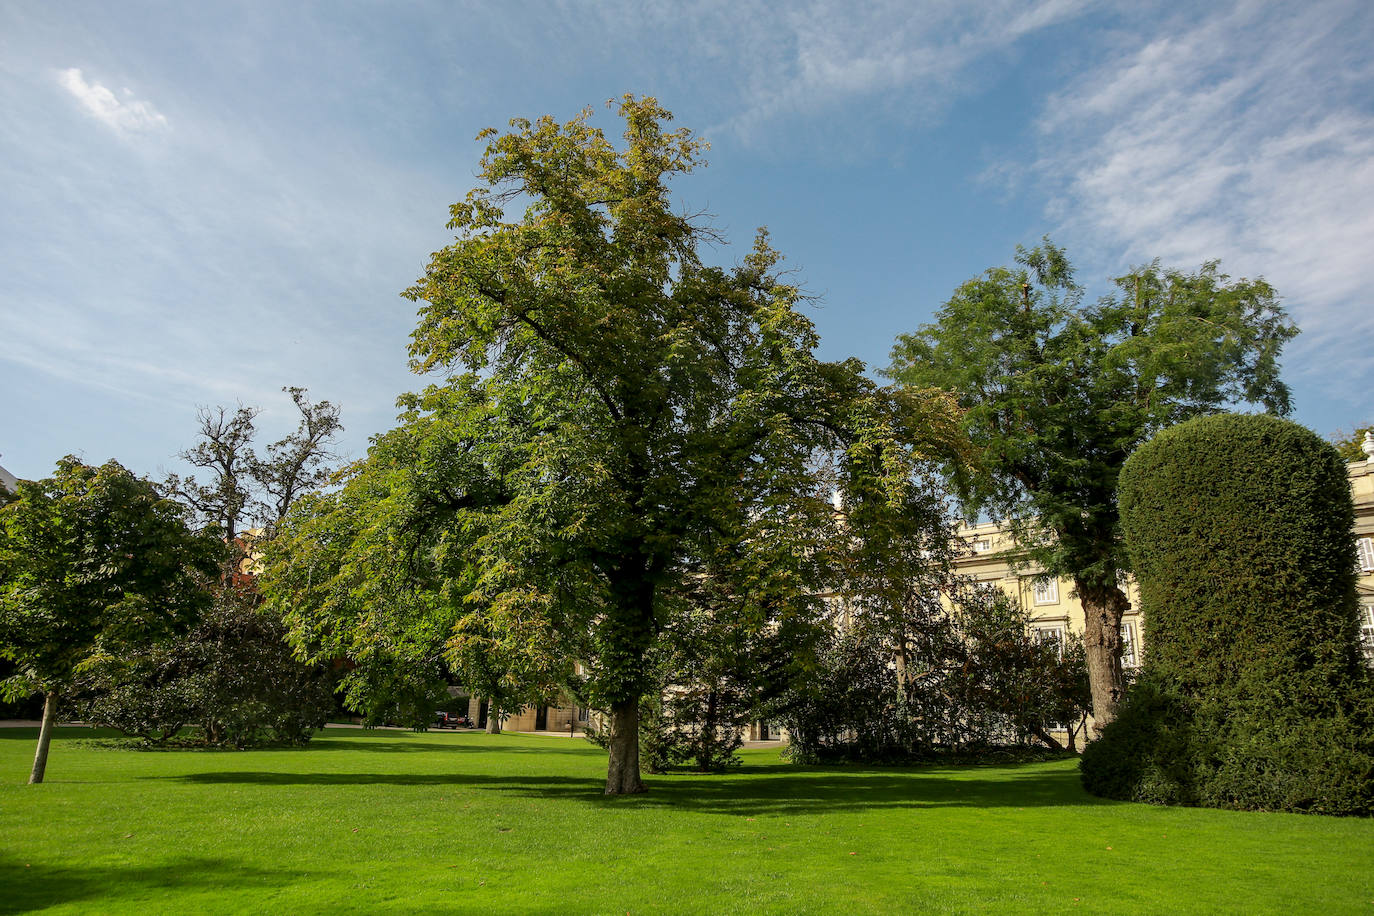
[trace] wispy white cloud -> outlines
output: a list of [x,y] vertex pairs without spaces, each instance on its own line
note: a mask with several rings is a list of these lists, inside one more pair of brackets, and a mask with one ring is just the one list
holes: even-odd
[[1088,0],[1044,0],[1031,4],[999,0],[978,4],[941,0],[914,6],[907,2],[880,2],[859,5],[835,0],[817,0],[791,8],[780,20],[763,14],[751,20],[763,24],[760,33],[743,36],[740,45],[749,49],[749,64],[738,109],[723,126],[745,137],[779,117],[822,114],[840,107],[886,95],[911,117],[940,113],[978,82],[969,71],[976,62],[1007,49],[1026,36],[1063,23],[1083,13]]
[[[282,385],[300,385],[346,406],[350,437],[343,450],[360,454],[369,433],[391,425],[396,393],[418,384],[405,367],[405,344],[414,309],[397,296],[423,270],[424,254],[443,242],[447,202],[460,196],[472,170],[460,155],[433,169],[387,159],[347,122],[325,123],[276,111],[260,91],[214,92],[153,66],[153,58],[101,59],[99,50],[15,41],[18,53],[0,59],[0,176],[8,218],[0,229],[0,259],[12,266],[0,280],[0,375],[11,395],[27,385],[25,404],[9,403],[3,431],[23,445],[1,443],[18,463],[42,464],[85,441],[102,454],[110,437],[146,427],[148,433],[110,451],[146,471],[185,445],[197,405],[228,403],[274,404]],[[76,392],[83,406],[70,421],[34,405],[51,391]],[[92,143],[89,116],[121,138],[158,138],[159,142]],[[95,59],[88,67],[56,73],[45,65],[50,60]],[[111,77],[127,62],[132,95]],[[74,118],[52,103],[71,95]]]
[[[850,146],[878,125],[919,122],[945,113],[953,103],[979,91],[995,68],[980,66],[1028,36],[1059,26],[1103,4],[1086,0],[860,0],[799,0],[781,5],[770,0],[603,0],[595,4],[565,2],[537,5],[537,15],[511,17],[503,4],[494,24],[517,56],[539,56],[539,66],[577,74],[610,58],[626,88],[663,93],[665,102],[689,99],[707,137],[738,139],[755,146],[795,143],[787,127],[803,127],[812,147],[834,135]],[[536,52],[526,44],[542,33]]]
[[1232,275],[1265,276],[1280,290],[1304,333],[1295,344],[1291,364],[1298,372],[1323,377],[1331,387],[1374,383],[1368,343],[1374,333],[1374,264],[1367,250],[1374,233],[1374,116],[1366,93],[1374,62],[1368,55],[1374,24],[1361,2],[1318,2],[1293,7],[1242,2],[1199,21],[1179,22],[1105,60],[1049,100],[1039,124],[1043,154],[1034,169],[1050,188],[1062,239],[1090,244],[1104,257],[1138,261],[1157,256],[1180,267],[1218,256]]
[[125,88],[118,94],[98,82],[87,82],[80,68],[68,68],[58,72],[58,83],[93,117],[120,133],[131,133],[164,130],[171,128],[168,119],[148,102],[135,97],[131,89]]

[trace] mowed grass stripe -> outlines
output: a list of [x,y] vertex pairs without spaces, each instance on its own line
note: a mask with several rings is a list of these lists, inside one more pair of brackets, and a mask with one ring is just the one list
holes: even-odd
[[647,796],[607,799],[600,794],[606,756],[581,740],[503,735],[330,730],[305,749],[238,752],[136,751],[98,746],[86,729],[60,729],[44,786],[25,786],[35,731],[6,728],[0,741],[0,912],[314,912],[783,913],[1020,912],[1073,909],[1088,912],[1370,912],[1374,907],[1374,821],[1162,808],[1105,802],[1082,793],[1073,760],[1014,766],[887,768],[803,767],[785,764],[774,750],[746,751],[743,770],[723,776],[652,776]]

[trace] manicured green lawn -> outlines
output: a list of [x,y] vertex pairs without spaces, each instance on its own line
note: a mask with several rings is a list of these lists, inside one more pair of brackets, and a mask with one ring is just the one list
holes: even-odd
[[744,770],[730,776],[653,776],[649,795],[608,800],[599,794],[605,754],[578,739],[331,729],[304,750],[239,752],[141,752],[92,746],[88,729],[63,729],[54,743],[46,785],[25,786],[35,731],[0,728],[0,912],[370,912],[724,913],[1101,912],[1371,912],[1374,908],[1374,821],[1159,808],[1103,802],[1081,792],[1073,760],[1020,766],[892,769],[814,768],[784,765],[775,751],[749,751]]

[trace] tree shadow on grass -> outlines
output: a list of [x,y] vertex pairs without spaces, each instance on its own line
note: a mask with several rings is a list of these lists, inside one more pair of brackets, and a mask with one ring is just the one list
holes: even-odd
[[288,872],[266,870],[231,861],[197,857],[185,857],[155,866],[57,866],[0,859],[0,914],[24,913],[65,904],[83,904],[95,908],[117,907],[122,897],[132,897],[146,906],[149,894],[159,891],[177,894],[193,889],[197,891],[222,891],[231,897],[241,893],[246,882],[258,888],[288,886],[296,877]]
[[[318,732],[306,745],[271,745],[245,749],[174,744],[164,746],[143,744],[138,738],[127,736],[114,729],[98,729],[81,726],[61,726],[56,730],[53,738],[85,748],[116,751],[244,754],[255,752],[331,752],[335,751],[396,753],[401,752],[498,752],[517,754],[540,754],[596,755],[598,749],[588,741],[560,737],[510,736],[538,742],[529,746],[507,743],[499,736],[488,736],[484,733],[400,732],[393,730],[352,730],[341,736],[334,730]],[[14,740],[29,744],[36,742],[39,729],[23,727],[0,728],[0,740]]]
[[568,776],[502,775],[463,773],[423,774],[225,772],[193,774],[162,778],[201,784],[238,784],[343,786],[376,784],[460,787],[524,798],[563,800],[599,808],[660,808],[718,814],[795,815],[841,810],[854,811],[956,807],[1043,807],[1118,804],[1086,795],[1075,770],[1048,770],[1031,767],[1001,767],[985,776],[972,775],[968,769],[854,770],[832,768],[766,767],[720,776],[674,776],[650,777],[648,794],[625,797],[605,797],[598,780]]
[[447,752],[493,752],[523,754],[566,754],[581,755],[594,754],[598,750],[588,742],[563,738],[536,738],[540,743],[535,747],[492,742],[484,737],[469,739],[465,736],[450,742],[439,742],[420,734],[410,738],[397,738],[393,733],[367,737],[364,741],[357,740],[357,736],[332,740],[327,736],[318,736],[301,750],[325,751],[404,752],[410,751]]
[[[87,726],[59,726],[54,729],[53,738],[58,739],[89,738],[96,737],[117,737],[121,735],[117,730],[95,728]],[[39,734],[39,728],[26,726],[0,727],[0,741],[11,740],[27,743],[36,742]]]

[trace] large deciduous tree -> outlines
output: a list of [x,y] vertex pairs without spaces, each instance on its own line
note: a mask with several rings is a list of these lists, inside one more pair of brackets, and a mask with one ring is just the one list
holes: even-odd
[[190,623],[210,599],[206,586],[224,550],[217,537],[194,534],[184,523],[182,506],[162,497],[154,485],[136,477],[113,460],[96,469],[68,456],[59,462],[53,478],[19,484],[17,498],[0,509],[0,654],[14,661],[19,672],[5,685],[9,694],[41,690],[45,698],[42,726],[30,783],[43,781],[53,724],[61,698],[77,674],[101,655],[116,655]]
[[[666,130],[670,114],[650,98],[623,99],[623,144],[613,144],[581,114],[567,122],[514,120],[509,134],[486,131],[479,186],[450,210],[456,241],[434,255],[425,274],[406,294],[422,306],[410,353],[416,370],[453,372],[446,396],[425,395],[457,436],[464,472],[431,502],[470,536],[465,555],[472,568],[464,601],[508,657],[513,646],[551,640],[585,666],[580,688],[594,706],[610,711],[608,795],[643,791],[638,758],[639,700],[652,685],[648,656],[706,558],[766,547],[791,559],[763,570],[748,562],[715,564],[742,573],[734,587],[742,625],[765,629],[784,617],[813,613],[805,538],[831,511],[815,480],[815,459],[855,429],[855,409],[875,391],[858,362],[822,363],[812,355],[818,336],[797,308],[803,297],[777,275],[778,256],[760,233],[750,254],[733,270],[703,264],[698,248],[715,234],[673,208],[667,182],[695,167],[705,145],[688,130]],[[916,397],[911,406],[943,422],[946,402]],[[910,472],[900,467],[904,443],[883,467],[892,475]]]
[[964,409],[964,427],[981,452],[981,473],[955,475],[969,512],[986,511],[1007,516],[1028,554],[1050,574],[1071,578],[1086,612],[1085,642],[1096,726],[1114,719],[1122,688],[1120,622],[1128,603],[1121,579],[1129,567],[1121,536],[1117,504],[1117,475],[1130,452],[1161,428],[1238,403],[1256,403],[1279,415],[1289,411],[1289,391],[1279,378],[1278,359],[1283,344],[1297,333],[1266,281],[1229,278],[1211,261],[1190,274],[1151,263],[1115,280],[1115,292],[1086,304],[1064,251],[1046,240],[1033,250],[1018,249],[1017,268],[995,268],[961,286],[938,313],[936,322],[897,339],[888,373],[895,380],[920,387],[937,386],[955,393]]

